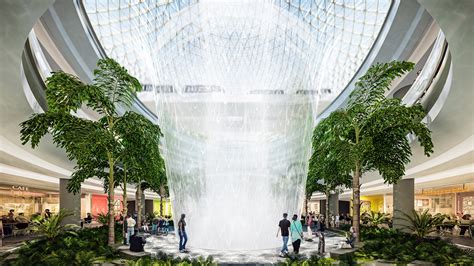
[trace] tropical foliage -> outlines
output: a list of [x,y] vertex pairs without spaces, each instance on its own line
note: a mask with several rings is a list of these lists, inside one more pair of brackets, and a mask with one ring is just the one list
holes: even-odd
[[[75,76],[62,72],[55,72],[47,79],[46,97],[49,109],[44,113],[32,115],[29,119],[21,124],[21,139],[24,145],[30,141],[33,148],[37,147],[42,137],[48,133],[52,134],[54,143],[59,147],[64,149],[69,159],[76,162],[76,166],[67,189],[75,193],[80,192],[80,186],[87,178],[96,177],[104,179],[104,189],[108,192],[109,204],[109,246],[114,244],[114,189],[122,182],[127,183],[127,176],[139,176],[151,179],[163,167],[159,158],[158,142],[161,135],[159,127],[141,115],[128,111],[121,115],[123,109],[128,109],[131,105],[137,91],[141,91],[141,86],[137,79],[128,74],[127,70],[112,59],[106,58],[98,61],[98,67],[94,72],[94,78],[92,84],[86,84]],[[98,116],[93,120],[80,117],[75,114],[84,106]]]
[[79,226],[72,224],[63,224],[63,220],[67,217],[72,215],[72,212],[62,209],[57,214],[53,214],[50,218],[46,219],[38,219],[33,221],[32,231],[39,233],[39,235],[45,237],[48,241],[52,241],[56,239],[60,235],[68,234],[75,235],[75,230],[79,229]]
[[326,211],[325,215],[326,219],[326,226],[328,226],[329,220],[329,198],[331,193],[337,192],[344,188],[350,188],[352,184],[352,179],[350,173],[350,168],[343,164],[339,163],[338,158],[349,152],[347,150],[338,148],[346,148],[342,145],[334,145],[334,142],[341,141],[338,139],[334,139],[330,141],[325,141],[325,135],[328,129],[332,125],[323,120],[315,129],[313,135],[312,145],[313,153],[310,159],[307,183],[307,193],[316,191],[324,193],[326,196]]
[[206,258],[200,257],[196,259],[182,258],[169,256],[163,253],[159,253],[157,258],[144,257],[137,260],[133,260],[127,261],[126,266],[163,266],[167,265],[190,266],[211,266],[218,265],[217,263],[213,262],[213,258],[214,257],[210,256]]
[[322,145],[334,150],[333,155],[339,169],[350,169],[352,173],[353,203],[353,226],[358,236],[360,226],[360,180],[364,172],[377,170],[387,184],[396,183],[405,174],[405,165],[410,161],[411,153],[410,143],[407,135],[411,134],[417,136],[419,144],[424,148],[425,155],[429,156],[433,150],[430,131],[422,121],[425,116],[425,112],[420,104],[412,106],[406,106],[398,99],[385,97],[385,93],[389,90],[391,82],[396,78],[413,69],[414,63],[399,61],[395,61],[387,63],[378,63],[374,65],[356,82],[354,91],[350,95],[346,108],[335,111],[319,123],[324,125],[315,131],[315,139],[323,144],[313,142],[313,146]]
[[370,226],[377,226],[386,222],[387,222],[388,218],[388,215],[384,213],[371,211],[369,212],[367,212],[362,215],[362,220],[368,224]]
[[412,209],[411,213],[407,213],[400,211],[404,217],[400,218],[408,223],[406,224],[402,224],[401,226],[411,232],[418,237],[422,238],[433,232],[437,230],[436,227],[441,225],[446,216],[441,214],[433,215],[429,213],[429,209],[420,212]]
[[374,227],[363,227],[361,230],[361,237],[364,242],[363,247],[358,250],[354,259],[359,260],[380,260],[389,261],[397,263],[409,263],[416,260],[435,263],[437,265],[473,265],[474,261],[473,254],[458,248],[452,244],[439,238],[433,238],[429,239],[423,238],[419,238],[414,235],[405,233],[391,229],[382,229]]
[[107,225],[110,219],[110,217],[109,213],[99,213],[96,218],[98,223],[99,223],[104,226],[105,225]]
[[[96,228],[89,228],[79,230],[73,235],[63,232],[57,235],[54,239],[41,238],[25,242],[18,250],[15,250],[16,256],[0,263],[3,265],[25,265],[66,266],[93,265],[94,262],[107,261],[118,258],[118,251],[107,245],[108,239],[108,226],[104,226]],[[118,236],[121,237],[119,233],[121,229],[118,225],[115,229]]]
[[281,265],[296,266],[327,266],[334,265],[337,261],[333,259],[329,258],[326,258],[313,255],[308,258],[308,257],[297,254],[289,254],[287,259],[283,262],[279,264]]
[[138,212],[137,223],[141,224],[142,218],[142,208],[141,199],[143,195],[143,190],[149,189],[156,193],[160,195],[160,204],[161,208],[160,213],[162,213],[162,201],[163,197],[167,195],[168,188],[165,168],[165,164],[163,158],[159,156],[159,151],[155,154],[159,157],[150,156],[155,162],[155,166],[156,168],[152,171],[150,171],[151,176],[135,176],[134,180],[136,184],[138,197],[137,198],[138,205],[137,212]]

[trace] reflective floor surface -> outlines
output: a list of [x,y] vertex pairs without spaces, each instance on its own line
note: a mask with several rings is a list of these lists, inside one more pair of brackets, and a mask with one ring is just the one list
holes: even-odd
[[[171,255],[183,258],[188,257],[191,259],[195,258],[212,256],[217,263],[250,263],[267,264],[282,262],[284,259],[278,256],[280,248],[267,249],[261,250],[237,251],[224,251],[203,249],[188,247],[189,253],[178,253],[178,243],[179,239],[173,234],[169,234],[168,236],[149,236],[146,240],[145,251],[148,252],[153,256],[161,252]],[[313,241],[303,241],[300,248],[300,254],[309,257],[314,254],[316,255],[318,247],[318,240],[315,236]],[[325,256],[329,256],[329,251],[336,249],[339,242],[344,240],[345,238],[330,232],[326,232],[326,252]],[[289,245],[290,252],[292,252],[292,246]],[[189,235],[190,239],[193,236]],[[249,243],[252,241],[250,238]]]

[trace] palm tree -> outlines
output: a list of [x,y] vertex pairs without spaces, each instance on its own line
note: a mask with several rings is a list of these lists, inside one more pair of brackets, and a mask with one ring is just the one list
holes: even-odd
[[[103,180],[105,190],[108,194],[108,206],[109,220],[108,245],[115,244],[114,218],[115,214],[114,207],[115,195],[114,190],[121,182],[119,173],[125,168],[132,167],[127,159],[130,158],[126,145],[142,140],[152,143],[158,143],[160,135],[159,127],[144,117],[131,111],[127,111],[123,114],[120,110],[126,110],[130,108],[136,96],[136,92],[141,91],[142,87],[138,80],[113,59],[106,58],[98,60],[98,67],[94,71],[94,80],[88,84],[82,81],[78,77],[62,72],[55,72],[46,81],[46,96],[48,107],[45,113],[35,114],[21,124],[21,140],[23,144],[30,142],[33,148],[37,147],[42,137],[50,132],[56,146],[65,150],[68,158],[76,163],[74,171],[68,184],[68,191],[80,194],[81,184],[88,178],[96,177]],[[90,120],[76,116],[75,114],[82,106],[96,112],[97,120]],[[155,154],[158,148],[151,145],[138,145],[137,147],[148,147],[153,148]],[[141,162],[157,162],[151,158],[141,158]],[[134,137],[132,142],[127,136]]]
[[430,214],[428,208],[422,212],[419,212],[413,209],[410,214],[400,211],[404,217],[400,218],[408,223],[408,224],[402,226],[410,231],[419,238],[423,238],[432,232],[436,231],[436,227],[442,224],[445,217],[445,215],[434,215],[434,216]]
[[65,234],[75,234],[74,230],[79,229],[79,226],[72,224],[67,224],[63,225],[62,223],[65,218],[74,214],[70,211],[65,209],[61,209],[58,214],[52,215],[50,218],[46,219],[37,220],[33,221],[33,225],[32,230],[37,232],[41,235],[45,237],[49,241],[53,241],[59,236]]
[[324,127],[318,125],[315,133],[320,134],[318,138],[313,137],[313,146],[317,146],[319,141],[330,149],[336,163],[341,169],[351,169],[352,174],[353,222],[353,227],[358,240],[360,225],[360,192],[361,180],[364,173],[372,171],[378,171],[385,183],[392,184],[397,183],[405,174],[405,165],[410,162],[411,148],[407,135],[411,134],[417,137],[418,143],[424,150],[425,155],[429,156],[433,151],[433,144],[431,140],[431,133],[422,120],[427,115],[420,103],[412,106],[407,106],[398,99],[392,98],[386,98],[385,93],[389,90],[392,80],[412,70],[414,66],[412,62],[394,61],[387,63],[378,63],[374,65],[356,82],[354,91],[351,93],[346,107],[335,111],[320,122]]

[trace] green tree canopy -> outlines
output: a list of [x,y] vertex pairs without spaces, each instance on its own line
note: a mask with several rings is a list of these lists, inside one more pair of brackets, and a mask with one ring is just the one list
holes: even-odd
[[352,182],[353,192],[353,225],[358,236],[360,221],[360,178],[364,172],[377,170],[386,183],[393,184],[402,178],[405,172],[405,165],[410,161],[411,153],[410,143],[407,134],[417,135],[419,144],[424,148],[424,152],[428,157],[433,151],[433,145],[431,139],[431,132],[422,121],[425,116],[425,112],[420,104],[409,106],[404,105],[400,99],[385,98],[385,92],[389,90],[391,82],[396,78],[413,69],[414,63],[399,61],[395,61],[387,63],[378,63],[372,66],[359,80],[355,85],[355,89],[351,94],[346,108],[335,111],[321,121],[323,130],[314,131],[313,146],[323,145],[335,150],[331,153],[333,159],[344,169],[349,168],[353,174]]
[[351,167],[338,158],[348,153],[347,152],[347,148],[339,138],[329,137],[334,125],[332,120],[323,120],[318,124],[313,133],[313,153],[310,159],[307,184],[308,189],[318,191],[324,193],[326,196],[326,212],[325,214],[327,226],[329,221],[329,197],[331,193],[337,192],[344,188],[350,188],[352,184],[352,178],[350,174]]
[[[32,115],[29,119],[21,124],[21,139],[24,144],[30,142],[34,149],[39,143],[41,138],[48,132],[52,134],[54,143],[59,147],[64,149],[69,159],[77,162],[69,184],[68,189],[76,193],[80,191],[80,186],[83,181],[94,176],[104,180],[105,187],[108,191],[109,205],[109,245],[114,244],[114,214],[113,209],[114,189],[119,183],[115,177],[126,176],[126,166],[134,167],[143,162],[142,170],[152,168],[148,162],[154,158],[147,157],[159,152],[157,144],[161,135],[159,127],[138,114],[129,111],[122,115],[116,110],[119,106],[126,109],[130,107],[136,93],[142,88],[138,80],[129,74],[126,69],[110,58],[98,60],[98,66],[94,73],[94,78],[91,84],[86,84],[73,75],[62,72],[55,72],[46,80],[46,97],[49,109],[44,113]],[[81,107],[86,107],[97,113],[99,117],[97,120],[90,120],[79,117],[75,114]],[[139,145],[131,149],[132,145],[145,143],[148,147]]]

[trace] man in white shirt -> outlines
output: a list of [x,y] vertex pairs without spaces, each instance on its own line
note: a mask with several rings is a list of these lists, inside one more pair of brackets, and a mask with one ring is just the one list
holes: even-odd
[[127,239],[126,244],[129,245],[130,243],[130,238],[133,234],[134,236],[134,228],[136,224],[136,222],[128,213],[126,221],[127,225]]

